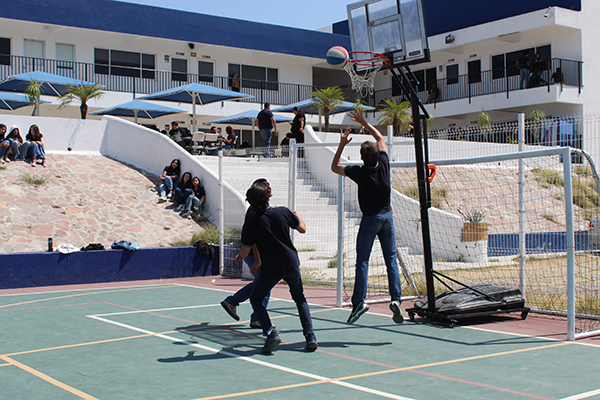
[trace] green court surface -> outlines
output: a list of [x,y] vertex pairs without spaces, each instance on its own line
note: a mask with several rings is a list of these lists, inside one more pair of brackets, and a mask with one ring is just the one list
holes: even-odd
[[246,302],[237,308],[242,320],[237,322],[230,318],[219,304],[228,293],[221,290],[176,284],[153,285],[76,290],[0,296],[0,399],[212,399],[228,398],[249,399],[517,399],[600,399],[600,346],[501,333],[466,327],[451,328],[408,321],[400,325],[394,324],[389,315],[367,313],[354,325],[345,325],[349,310],[311,305],[312,318],[320,348],[314,353],[303,352],[304,340],[295,306],[288,298],[270,300],[269,311],[283,342],[270,356],[259,353],[264,341],[260,331],[248,327],[251,306]]

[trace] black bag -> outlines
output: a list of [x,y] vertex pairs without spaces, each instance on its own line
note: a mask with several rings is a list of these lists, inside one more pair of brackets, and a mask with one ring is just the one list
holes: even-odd
[[101,250],[105,250],[105,247],[100,243],[91,243],[86,246],[81,248],[80,250],[83,251],[90,251]]
[[211,260],[214,259],[214,255],[215,249],[214,251],[214,246],[208,244],[204,241],[197,241],[193,244],[197,249],[199,251],[200,255],[206,255],[210,256]]

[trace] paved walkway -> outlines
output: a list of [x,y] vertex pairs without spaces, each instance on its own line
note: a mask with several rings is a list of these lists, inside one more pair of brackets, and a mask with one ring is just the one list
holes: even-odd
[[[101,243],[108,248],[114,240],[120,239],[137,242],[141,247],[159,247],[181,239],[190,241],[193,233],[203,230],[196,221],[181,218],[170,202],[158,204],[156,189],[158,177],[111,159],[98,155],[48,155],[46,168],[39,165],[35,168],[24,162],[14,162],[0,166],[0,253],[46,251],[48,238],[53,236],[54,246],[70,243],[79,248],[91,243]],[[48,179],[43,185],[34,185],[25,182],[23,178],[25,174]]]

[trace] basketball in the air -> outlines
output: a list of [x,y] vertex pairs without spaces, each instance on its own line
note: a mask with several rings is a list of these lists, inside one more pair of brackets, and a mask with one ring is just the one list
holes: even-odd
[[344,68],[348,61],[349,55],[347,51],[344,47],[340,46],[334,46],[327,51],[326,60],[328,64],[335,68],[340,68],[338,69]]

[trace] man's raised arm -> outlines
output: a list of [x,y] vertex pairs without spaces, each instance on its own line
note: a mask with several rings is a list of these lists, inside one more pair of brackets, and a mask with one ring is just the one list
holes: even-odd
[[387,146],[385,142],[384,136],[371,124],[364,118],[363,114],[359,111],[354,111],[347,114],[354,121],[360,124],[373,136],[376,141],[377,146],[380,151],[387,151]]

